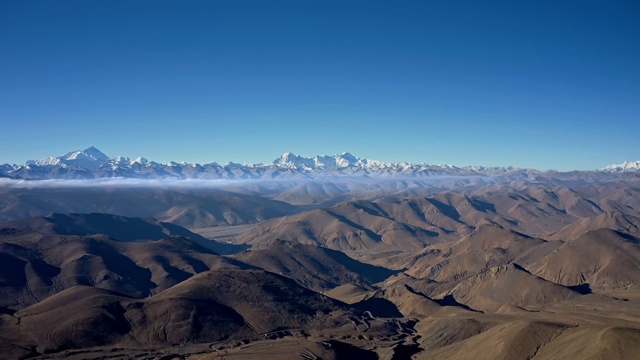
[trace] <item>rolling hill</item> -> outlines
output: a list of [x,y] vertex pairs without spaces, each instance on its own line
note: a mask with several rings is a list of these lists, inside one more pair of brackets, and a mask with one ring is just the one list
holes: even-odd
[[261,244],[234,256],[234,258],[244,263],[279,274],[295,280],[301,285],[319,292],[325,291],[341,285],[351,284],[364,286],[382,281],[396,272],[382,267],[371,265],[357,261],[336,250],[281,240],[275,240]]

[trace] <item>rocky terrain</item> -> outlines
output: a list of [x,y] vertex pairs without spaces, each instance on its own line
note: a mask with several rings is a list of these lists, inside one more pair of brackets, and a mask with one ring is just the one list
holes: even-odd
[[[507,169],[457,169],[442,167],[443,171],[503,172],[489,182],[454,179],[455,185],[427,181],[423,176],[374,178],[369,173],[345,180],[322,178],[247,182],[239,180],[207,187],[188,182],[163,185],[82,182],[70,179],[48,184],[40,180],[16,180],[18,173],[3,169],[10,178],[0,190],[0,359],[96,359],[100,358],[179,359],[574,359],[640,359],[640,183],[635,172],[542,173]],[[355,166],[384,168],[383,164],[343,156],[306,159],[289,154],[265,168],[312,172]],[[73,155],[34,162],[28,166],[77,172],[81,165],[93,176],[107,165],[92,166],[95,161],[116,161],[90,149]]]

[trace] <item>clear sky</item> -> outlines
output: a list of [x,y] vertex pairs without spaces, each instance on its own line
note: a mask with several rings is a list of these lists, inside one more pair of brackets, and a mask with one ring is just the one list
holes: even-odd
[[140,1],[55,1],[1,0],[0,9],[0,163],[18,163],[95,145],[108,155],[143,156],[156,161],[225,162],[270,162],[286,150],[306,156],[347,151],[357,156],[388,161],[403,161],[465,165],[509,165],[560,170],[597,168],[607,164],[640,159],[638,128],[640,121],[640,1],[626,1],[418,1],[280,0]]

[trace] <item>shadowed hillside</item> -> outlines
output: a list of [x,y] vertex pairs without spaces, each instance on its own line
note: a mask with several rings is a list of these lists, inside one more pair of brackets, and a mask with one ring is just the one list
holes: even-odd
[[125,216],[147,218],[152,217],[161,221],[188,227],[203,227],[252,223],[297,212],[296,208],[286,203],[267,199],[260,196],[247,195],[219,190],[193,189],[138,188],[126,187],[103,188],[99,187],[90,188],[41,188],[25,189],[0,187],[0,221],[14,220],[35,216],[41,216],[53,213],[106,213]]
[[55,235],[26,230],[13,230],[4,228],[0,235],[0,305],[17,309],[36,303],[62,290],[78,285],[93,286],[114,291],[134,297],[144,297],[163,290],[181,282],[195,274],[215,268],[245,266],[238,262],[226,259],[186,238],[173,237],[158,241],[140,242],[121,242],[100,235],[92,236]]
[[[552,359],[559,358],[637,359],[640,304],[640,247],[637,233],[636,188],[615,184],[577,184],[573,189],[559,184],[529,185],[515,181],[507,184],[467,188],[464,192],[408,190],[406,184],[377,195],[375,186],[362,193],[338,194],[350,187],[310,186],[296,187],[287,192],[282,184],[266,191],[255,184],[245,191],[255,198],[263,190],[276,198],[279,192],[301,203],[312,202],[314,190],[328,206],[266,220],[258,225],[199,229],[204,234],[221,234],[235,245],[208,240],[180,226],[150,218],[94,213],[53,214],[0,223],[0,351],[11,359],[48,353],[47,358],[82,359],[94,357],[164,359],[338,359],[358,356],[383,359]],[[154,196],[178,196],[171,191]],[[241,212],[255,214],[255,209],[246,208]],[[363,193],[373,199],[356,199]]]
[[137,300],[94,287],[78,286],[63,291],[49,298],[15,313],[14,317],[20,320],[18,328],[25,336],[21,342],[26,346],[35,345],[38,353],[104,345],[151,346],[169,346],[182,343],[214,342],[229,339],[239,339],[256,337],[260,334],[289,329],[313,329],[338,325],[354,313],[349,308],[335,301],[296,285],[293,281],[264,271],[222,269],[212,272],[205,272],[159,294],[143,300]]
[[58,214],[54,213],[46,216],[36,217],[0,223],[0,227],[24,229],[25,228],[48,234],[88,236],[89,235],[105,235],[115,240],[126,242],[152,240],[159,240],[175,236],[189,238],[200,245],[213,251],[222,254],[236,253],[242,250],[243,246],[236,246],[207,239],[180,226],[169,223],[161,222],[152,218],[134,218],[108,214],[95,213],[89,214]]
[[289,277],[295,280],[301,285],[317,291],[324,291],[340,285],[349,284],[363,285],[375,283],[382,281],[397,272],[384,268],[371,265],[354,260],[343,253],[335,250],[281,240],[274,240],[251,248],[251,249],[236,255],[235,258],[247,264]]

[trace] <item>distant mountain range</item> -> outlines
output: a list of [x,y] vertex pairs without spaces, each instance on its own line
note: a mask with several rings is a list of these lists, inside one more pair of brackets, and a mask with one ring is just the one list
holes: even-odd
[[[223,165],[216,163],[202,164],[181,162],[158,163],[141,157],[135,159],[119,156],[109,157],[93,146],[86,149],[69,152],[61,156],[28,161],[22,165],[0,164],[0,177],[35,180],[40,179],[82,179],[115,178],[158,179],[168,178],[181,179],[261,179],[298,178],[322,176],[363,176],[396,178],[401,177],[464,176],[505,176],[509,178],[526,178],[543,173],[537,170],[508,167],[491,167],[475,166],[459,167],[448,165],[417,164],[404,162],[385,162],[360,158],[348,153],[318,156],[307,158],[287,152],[269,164],[242,164],[230,162]],[[604,167],[598,171],[615,173],[628,172],[640,173],[640,161]]]

